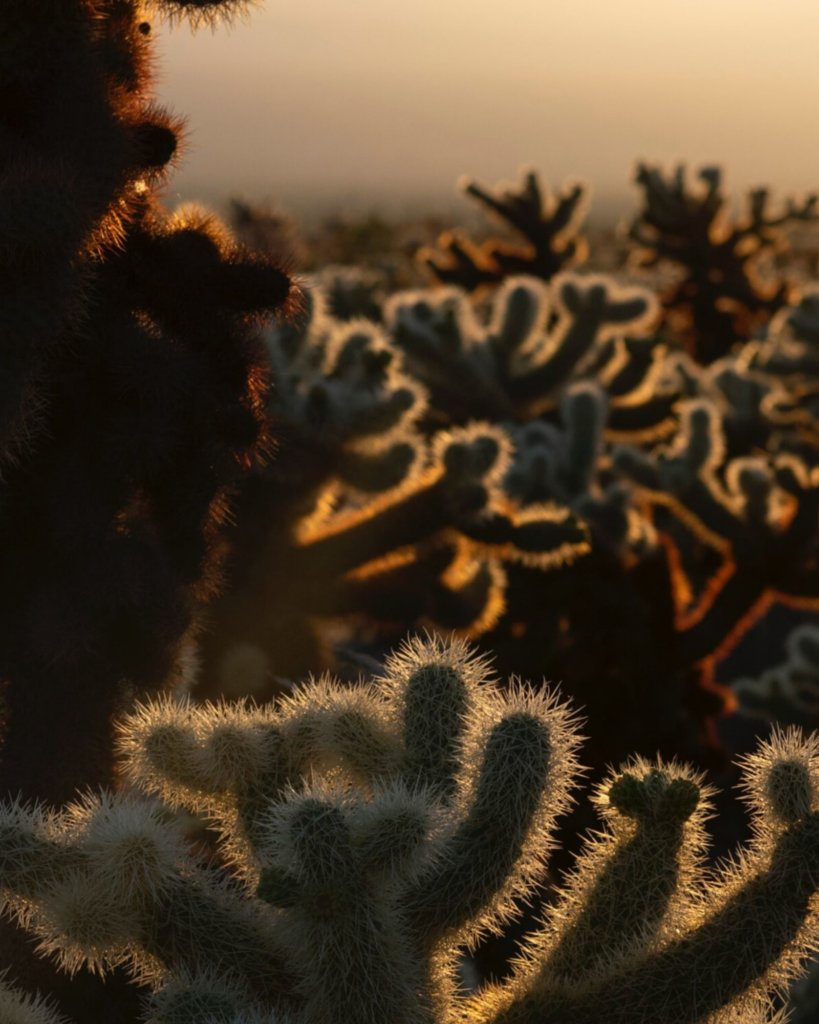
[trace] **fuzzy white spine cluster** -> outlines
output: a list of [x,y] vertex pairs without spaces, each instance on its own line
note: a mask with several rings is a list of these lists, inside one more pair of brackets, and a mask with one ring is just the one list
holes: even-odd
[[491,678],[488,664],[465,645],[414,639],[388,660],[383,677],[349,688],[325,678],[306,684],[273,708],[246,704],[202,706],[165,700],[142,707],[121,725],[121,748],[129,781],[176,807],[209,813],[219,831],[232,882],[198,864],[159,805],[136,797],[88,797],[60,813],[9,805],[0,816],[2,901],[70,971],[85,963],[100,972],[122,962],[156,991],[147,1018],[153,1024],[439,1024],[463,1019],[491,1024],[629,1024],[719,1024],[772,1021],[770,995],[788,984],[819,935],[819,739],[791,731],[777,734],[743,765],[756,836],[739,855],[715,872],[704,871],[704,818],[710,813],[709,794],[700,777],[680,765],[632,759],[595,793],[605,828],[591,839],[525,948],[511,979],[464,997],[455,983],[458,952],[514,915],[516,901],[543,880],[557,817],[567,808],[577,772],[577,728],[571,712],[546,692],[514,681],[502,689]]

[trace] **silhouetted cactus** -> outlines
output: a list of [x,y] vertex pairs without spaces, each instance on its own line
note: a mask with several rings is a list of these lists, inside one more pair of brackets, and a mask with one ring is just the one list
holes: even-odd
[[633,759],[609,776],[594,797],[604,820],[525,944],[512,978],[467,996],[456,987],[455,968],[461,947],[515,915],[515,901],[545,881],[555,819],[569,806],[577,772],[575,718],[551,695],[515,681],[503,691],[492,684],[486,663],[465,646],[413,640],[389,658],[383,677],[350,689],[324,679],[305,685],[274,708],[229,704],[199,707],[169,699],[144,706],[122,723],[121,744],[128,780],[176,807],[209,814],[233,880],[195,861],[172,818],[137,795],[88,797],[58,813],[7,803],[0,814],[0,876],[3,902],[68,970],[86,962],[102,972],[121,962],[154,990],[147,1018],[154,1024],[291,1020],[296,1024],[365,1024],[463,1019],[528,1024],[610,1021],[614,1024],[769,1020],[770,996],[800,972],[804,952],[815,942],[819,809],[817,740],[793,731],[777,734],[744,762],[744,779],[756,835],[741,855],[703,878],[710,791],[699,776],[676,764]]
[[678,276],[662,295],[667,328],[671,336],[700,362],[709,363],[729,352],[737,342],[749,340],[757,329],[767,323],[773,313],[793,298],[792,286],[784,278],[761,272],[761,264],[785,245],[783,227],[790,223],[816,221],[818,195],[809,195],[801,204],[789,199],[782,212],[770,212],[768,189],[758,188],[748,194],[746,216],[730,224],[725,214],[726,198],[721,189],[722,175],[719,167],[701,167],[697,176],[704,187],[694,191],[685,180],[685,165],[679,164],[670,176],[651,165],[639,163],[634,178],[643,191],[643,206],[628,228],[629,238],[640,247],[634,254],[634,263],[641,267],[669,266]]
[[[264,350],[250,323],[282,306],[290,286],[285,273],[235,246],[214,218],[193,207],[167,216],[152,195],[174,153],[181,123],[150,104],[151,29],[131,0],[48,0],[44,3],[4,6],[0,29],[9,43],[2,52],[4,172],[0,193],[4,293],[0,510],[2,597],[0,601],[0,678],[6,681],[3,716],[6,732],[0,777],[8,790],[63,800],[79,785],[109,778],[109,719],[126,686],[154,686],[187,670],[199,608],[218,586],[221,532],[237,482],[267,443],[263,403],[268,378]],[[237,6],[212,2],[162,3],[163,10],[202,19]]]
[[[3,685],[1,775],[3,791],[62,802],[80,786],[108,782],[112,778],[111,717],[134,692],[190,677],[202,607],[221,585],[225,525],[236,485],[270,444],[263,405],[269,377],[264,347],[253,325],[284,305],[291,285],[285,272],[237,246],[213,217],[192,206],[166,215],[154,196],[175,154],[182,123],[151,103],[152,39],[144,8],[131,0],[40,0],[1,5],[0,205],[3,314],[0,318],[0,576],[0,679]],[[78,980],[62,1009],[76,1021],[132,1020],[133,1002],[113,983],[98,989],[88,977]],[[0,961],[29,990],[60,987],[32,964],[27,944],[3,922]],[[237,11],[237,3],[162,0],[162,11],[198,21]]]
[[549,281],[558,273],[584,261],[587,249],[586,241],[579,233],[588,203],[588,189],[581,183],[567,183],[556,195],[543,185],[536,171],[524,168],[518,185],[499,185],[495,190],[488,190],[471,179],[463,177],[458,186],[494,217],[522,237],[523,244],[491,239],[479,245],[456,232],[446,232],[438,238],[437,249],[423,248],[417,258],[439,283],[459,286],[470,292],[486,285],[497,285],[510,275],[530,275]]

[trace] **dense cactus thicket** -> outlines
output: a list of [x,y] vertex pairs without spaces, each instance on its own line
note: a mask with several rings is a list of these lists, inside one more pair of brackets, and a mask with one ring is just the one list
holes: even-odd
[[[235,203],[236,236],[197,206],[166,212],[157,198],[183,138],[183,122],[152,102],[152,12],[199,26],[242,11],[230,0],[10,0],[0,7],[0,739],[0,1024],[386,1024],[771,1024],[783,1021],[789,986],[819,942],[819,739],[819,701],[819,293],[788,265],[788,229],[816,222],[816,196],[772,210],[767,189],[750,192],[746,212],[731,222],[719,171],[637,167],[643,205],[606,253],[582,226],[590,192],[573,183],[551,192],[533,169],[493,190],[467,180],[463,190],[511,234],[479,241],[451,232],[423,249],[378,218],[334,224],[325,266],[313,241],[309,286],[299,295],[283,265],[299,262],[292,222]],[[578,719],[542,680],[550,678],[584,711],[593,798],[576,803]],[[744,785],[752,837],[705,772]],[[792,1020],[812,1020],[819,988],[815,974],[796,990]],[[481,960],[494,937],[514,938],[513,957]],[[386,655],[411,630],[428,632]]]
[[[280,269],[238,248],[213,217],[191,206],[168,215],[154,197],[177,149],[182,123],[151,102],[151,25],[130,0],[47,0],[2,6],[0,51],[2,166],[0,201],[3,310],[0,400],[0,557],[0,668],[5,736],[0,773],[5,789],[61,800],[71,796],[76,786],[110,777],[109,719],[127,688],[153,686],[188,672],[200,607],[220,585],[221,535],[236,484],[267,444],[263,411],[268,372],[253,322],[283,305],[290,283]],[[199,20],[236,5],[182,2],[161,4],[160,9]]]
[[344,688],[327,677],[301,687],[277,706],[197,705],[166,700],[141,706],[119,727],[124,774],[135,787],[180,810],[207,814],[218,832],[220,856],[230,875],[196,860],[177,823],[144,796],[89,796],[57,813],[10,803],[0,809],[0,870],[5,904],[67,971],[86,963],[102,973],[121,963],[152,990],[144,1018],[155,1024],[239,1024],[286,1020],[298,1024],[362,1024],[472,1020],[528,1024],[771,1021],[773,995],[794,975],[817,934],[815,903],[819,841],[819,756],[816,741],[793,731],[777,734],[744,762],[743,775],[756,833],[742,854],[707,875],[703,870],[711,792],[699,775],[677,764],[633,759],[609,775],[594,797],[605,822],[526,939],[511,979],[466,993],[456,979],[463,948],[515,915],[516,901],[549,882],[546,865],[556,818],[568,808],[577,776],[577,727],[572,711],[547,692],[513,680],[504,690],[494,684],[486,662],[463,645],[412,640],[388,659],[384,674],[367,685]]

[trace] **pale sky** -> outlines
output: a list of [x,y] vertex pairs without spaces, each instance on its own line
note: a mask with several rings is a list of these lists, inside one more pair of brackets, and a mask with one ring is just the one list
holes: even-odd
[[722,163],[732,187],[768,183],[779,193],[819,189],[819,3],[812,0],[420,0],[270,0],[228,31],[157,27],[160,56],[159,98],[189,119],[189,147],[169,189],[169,199],[200,196],[212,202],[229,195],[327,208],[344,201],[365,208],[393,199],[399,207],[425,201],[451,203],[457,176],[466,173],[489,184],[515,177],[518,166],[532,163],[554,184],[569,176],[590,181],[601,206],[615,198],[635,202],[629,181],[635,159]]

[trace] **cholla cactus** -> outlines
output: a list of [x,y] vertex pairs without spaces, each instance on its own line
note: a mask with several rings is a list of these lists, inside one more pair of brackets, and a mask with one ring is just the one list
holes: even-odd
[[479,245],[453,231],[440,235],[437,250],[425,248],[419,251],[418,260],[439,283],[459,286],[471,292],[484,285],[496,285],[510,275],[526,274],[549,281],[559,272],[584,261],[587,250],[586,241],[579,233],[588,205],[588,188],[580,183],[566,183],[556,195],[543,186],[536,171],[523,168],[518,185],[501,185],[490,191],[469,178],[463,178],[458,185],[464,193],[477,201],[498,220],[523,237],[523,246],[493,238]]
[[[152,28],[137,0],[45,0],[35,3],[4,3],[0,12],[2,101],[0,207],[3,304],[0,410],[0,564],[0,677],[4,682],[2,782],[11,791],[61,801],[81,785],[110,779],[110,719],[127,686],[152,687],[187,675],[202,606],[219,587],[226,521],[236,485],[269,445],[264,403],[268,374],[263,346],[252,325],[282,307],[291,285],[284,271],[236,246],[215,218],[192,206],[168,215],[158,205],[154,187],[166,178],[182,123],[151,103]],[[163,11],[200,19],[238,10],[236,2],[163,0]]]
[[[656,310],[653,295],[641,288],[621,288],[609,277],[560,275],[550,287],[531,277],[510,277],[494,297],[488,322],[483,322],[463,290],[454,288],[438,291],[398,292],[385,305],[385,323],[396,345],[404,352],[408,370],[428,388],[432,408],[443,423],[463,423],[472,418],[525,421],[553,409],[566,384],[594,366],[609,365],[611,378],[623,370],[629,354],[618,350],[614,369],[615,354],[606,343],[627,334],[644,335],[650,329]],[[633,380],[627,397],[616,386],[611,406],[637,405],[639,383]],[[608,375],[600,369],[601,381]]]
[[514,916],[516,901],[544,882],[556,819],[567,808],[578,771],[576,719],[554,696],[514,681],[504,690],[493,684],[486,663],[463,645],[413,640],[388,659],[383,677],[348,689],[325,679],[306,684],[276,707],[194,706],[169,700],[143,706],[120,725],[123,770],[131,783],[177,807],[210,815],[233,880],[195,862],[174,824],[155,804],[135,796],[89,797],[59,813],[6,804],[0,816],[0,876],[3,903],[69,971],[86,962],[101,972],[120,962],[154,990],[146,1018],[153,1024],[235,1024],[292,1020],[294,1024],[362,1024],[480,1020],[490,1024],[707,1023],[768,1020],[769,997],[799,972],[802,956],[817,937],[816,894],[819,872],[819,743],[794,731],[778,734],[744,763],[745,785],[755,823],[755,838],[740,856],[704,878],[705,833],[710,793],[699,776],[676,764],[631,759],[598,789],[595,800],[605,820],[531,935],[511,979],[466,996],[454,982],[459,949]]
[[666,175],[656,167],[640,163],[634,178],[643,191],[644,206],[629,226],[629,238],[640,247],[634,254],[634,262],[641,267],[670,266],[680,273],[663,297],[667,326],[671,334],[699,361],[706,364],[727,354],[738,341],[746,341],[792,296],[792,286],[786,280],[761,272],[761,263],[786,246],[783,227],[794,221],[815,221],[818,196],[812,194],[799,204],[790,199],[782,212],[774,214],[769,211],[769,190],[762,188],[749,192],[746,217],[729,224],[725,215],[726,197],[721,189],[722,174],[718,167],[703,167],[697,175],[703,186],[700,190],[691,189],[685,179],[685,165],[679,164],[672,175]]
[[[297,677],[333,661],[328,645],[333,623],[348,628],[357,624],[391,636],[418,622],[477,635],[491,628],[505,611],[506,565],[522,564],[543,575],[588,553],[587,527],[565,505],[544,501],[523,508],[504,491],[503,478],[510,461],[511,445],[507,432],[488,423],[436,434],[429,444],[418,442],[420,469],[365,500],[349,501],[350,487],[333,493],[315,508],[305,508],[298,484],[306,479],[295,461],[290,476],[279,477],[274,465],[267,486],[258,478],[244,508],[245,523],[254,516],[258,527],[246,533],[239,586],[216,606],[210,633],[204,640],[205,685],[210,693],[230,692],[237,645],[254,660],[255,696],[269,695],[276,677]],[[393,472],[388,450],[367,457],[383,478]],[[341,415],[356,405],[340,402]],[[333,500],[340,493],[340,506]]]
[[[655,511],[655,522],[668,554],[676,612],[679,654],[687,662],[700,664],[702,684],[731,702],[731,692],[714,684],[715,668],[774,603],[809,612],[819,610],[816,557],[816,525],[819,506],[819,475],[795,455],[727,457],[719,413],[707,400],[688,403],[684,410],[682,430],[672,444],[650,456],[628,447],[614,452],[614,466],[634,482],[649,507]],[[694,563],[684,553],[691,550],[693,537]]]

